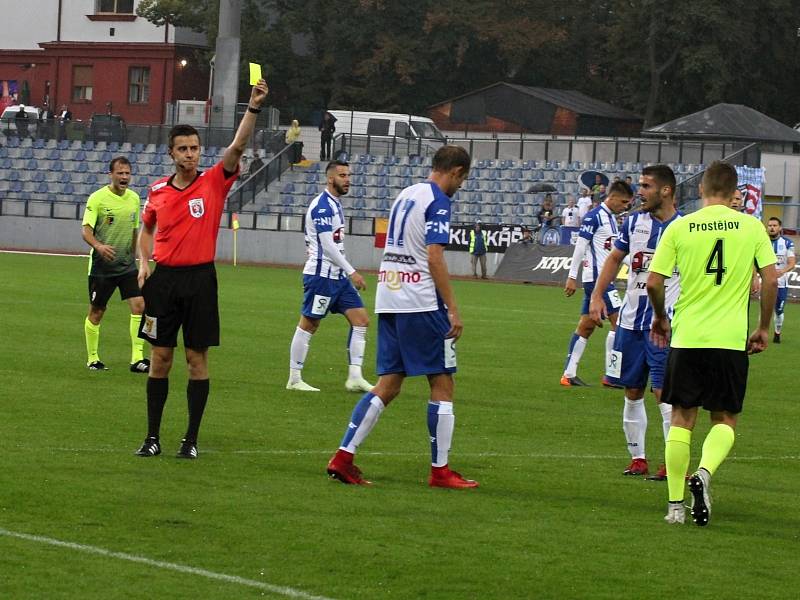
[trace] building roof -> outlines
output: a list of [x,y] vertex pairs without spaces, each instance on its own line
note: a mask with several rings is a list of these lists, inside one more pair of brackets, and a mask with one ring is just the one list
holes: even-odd
[[722,138],[734,140],[786,142],[800,142],[800,132],[752,108],[737,104],[720,103],[702,110],[647,129],[642,132],[644,135],[657,136],[690,137],[711,139]]
[[430,108],[480,93],[497,86],[505,86],[527,95],[531,96],[559,107],[565,108],[580,115],[587,115],[615,119],[642,121],[640,116],[632,112],[593,98],[575,90],[567,90],[526,86],[504,82],[496,83],[432,105]]

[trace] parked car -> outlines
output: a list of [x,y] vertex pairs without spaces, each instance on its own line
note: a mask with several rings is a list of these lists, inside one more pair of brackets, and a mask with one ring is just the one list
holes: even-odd
[[122,143],[126,141],[126,125],[124,119],[119,115],[102,113],[92,115],[89,124],[89,139],[96,142],[101,141]]
[[[6,108],[0,116],[0,127],[7,136],[14,136],[18,135],[17,129],[16,118],[19,112],[20,105],[11,105]],[[24,110],[28,117],[28,126],[29,132],[24,134],[27,135],[36,131],[39,115],[39,111],[36,107],[24,105]]]

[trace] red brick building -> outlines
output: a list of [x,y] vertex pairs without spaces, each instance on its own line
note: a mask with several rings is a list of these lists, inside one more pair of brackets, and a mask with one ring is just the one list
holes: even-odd
[[111,112],[121,115],[127,123],[157,124],[164,122],[167,103],[182,99],[207,100],[209,75],[203,52],[206,36],[168,26],[158,27],[135,15],[136,0],[27,0],[25,12],[6,12],[7,32],[0,55],[0,105],[14,104],[27,99],[27,104],[41,107],[46,103],[55,110],[66,103],[75,119],[87,120],[93,113]]

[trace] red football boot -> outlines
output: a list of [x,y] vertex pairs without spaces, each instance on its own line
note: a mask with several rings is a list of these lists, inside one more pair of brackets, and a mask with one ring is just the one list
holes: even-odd
[[666,464],[660,464],[657,471],[654,475],[649,476],[647,479],[653,481],[664,481],[667,479]]
[[642,476],[648,474],[648,467],[647,460],[642,458],[636,458],[638,459],[633,459],[629,466],[622,473],[627,476]]
[[336,452],[327,465],[327,473],[332,479],[336,479],[345,484],[362,485],[371,485],[371,482],[363,478],[361,470],[353,463],[353,455],[341,449]]
[[473,488],[477,488],[479,485],[477,481],[466,479],[462,477],[459,473],[451,470],[446,465],[442,467],[432,467],[429,479],[429,486],[456,489]]

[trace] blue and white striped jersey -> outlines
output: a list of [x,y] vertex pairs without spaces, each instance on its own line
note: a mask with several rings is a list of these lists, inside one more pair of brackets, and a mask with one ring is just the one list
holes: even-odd
[[591,283],[597,279],[606,259],[610,253],[614,241],[619,233],[615,216],[609,209],[604,203],[588,212],[582,220],[578,236],[588,241],[588,246],[583,258],[582,282]]
[[[630,260],[627,288],[620,313],[618,325],[629,330],[650,330],[652,321],[653,313],[646,289],[650,263],[662,234],[669,225],[682,215],[678,212],[669,220],[662,223],[645,212],[634,212],[625,219],[614,246],[628,255]],[[680,276],[676,269],[671,277],[665,280],[665,306],[667,313],[671,319],[680,291]]]
[[427,246],[434,244],[448,245],[450,238],[450,198],[433,182],[427,181],[402,189],[391,207],[384,253],[378,276],[375,313],[406,313],[434,311],[439,308],[441,301],[430,273],[428,262]]
[[305,223],[305,240],[307,251],[307,259],[303,271],[303,275],[314,275],[332,279],[341,279],[347,277],[347,273],[327,256],[325,255],[320,239],[320,233],[330,232],[340,253],[344,255],[345,222],[342,207],[338,199],[325,190],[314,198],[307,209]]
[[[777,261],[775,267],[779,270],[785,268],[788,263],[788,259],[795,256],[794,249],[794,242],[790,239],[784,236],[779,236],[778,238],[771,240]],[[778,288],[786,288],[788,284],[788,274],[784,274],[778,278]]]

